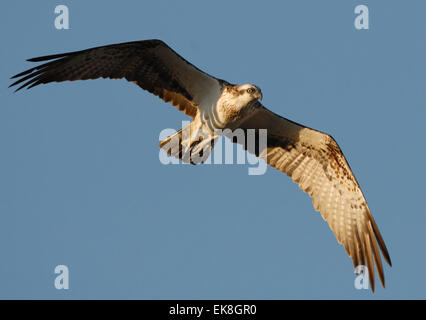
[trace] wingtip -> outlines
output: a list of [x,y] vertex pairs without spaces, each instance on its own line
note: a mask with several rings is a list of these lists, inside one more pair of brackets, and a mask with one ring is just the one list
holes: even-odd
[[384,259],[389,266],[392,267],[392,262],[389,254],[386,247],[384,245],[384,249],[385,249],[384,251],[382,247],[382,254]]
[[[20,80],[17,81],[9,85],[8,88],[10,88],[18,84],[19,82],[20,84]],[[14,90],[14,94],[15,93],[21,89],[22,89],[22,86],[17,88]]]
[[373,276],[373,280],[370,276],[369,283],[372,294],[376,293],[375,292],[375,287],[374,274]]
[[10,77],[11,80],[14,79],[18,78],[20,76],[20,72],[19,74],[16,74]]
[[31,62],[37,62],[45,60],[45,58],[50,56],[54,56],[55,55],[51,55],[47,56],[42,56],[30,58],[26,59],[26,61]]
[[[12,83],[12,84],[7,87],[9,88],[13,87],[13,86],[17,83]],[[19,88],[16,89],[12,92],[15,93],[20,90],[19,89]]]
[[[12,86],[13,85],[9,85],[8,88],[11,88]],[[16,90],[14,90],[13,93],[16,93]]]
[[390,267],[392,267],[392,262],[390,257],[389,254],[387,258],[385,258],[385,259]]

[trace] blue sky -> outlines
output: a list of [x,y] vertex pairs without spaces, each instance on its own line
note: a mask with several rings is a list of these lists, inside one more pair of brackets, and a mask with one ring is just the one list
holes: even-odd
[[[425,171],[424,128],[426,93],[426,3],[419,1],[293,1],[275,2],[241,1],[159,1],[148,3],[137,1],[108,2],[98,1],[17,1],[0,4],[0,34],[3,44],[0,51],[0,298],[31,298],[74,299],[78,298],[277,299],[308,298],[367,299],[426,298],[425,207]],[[151,38],[161,38],[188,60],[209,73],[234,83],[253,83],[262,88],[264,105],[280,115],[333,135],[343,150],[362,188],[388,247],[394,266],[385,268],[387,289],[377,286],[374,296],[369,290],[355,290],[352,263],[306,195],[286,176],[271,168],[263,176],[248,176],[248,165],[162,165],[158,156],[158,136],[164,128],[180,128],[181,121],[189,119],[174,108],[126,81],[100,80],[45,85],[15,94],[8,88],[10,76],[33,66],[27,58],[109,44]],[[54,7],[59,4],[68,5],[70,12],[70,30],[56,30]],[[370,12],[370,30],[356,30],[354,8],[360,4],[368,5]],[[70,272],[70,290],[56,290],[54,267],[61,264],[67,265]]]

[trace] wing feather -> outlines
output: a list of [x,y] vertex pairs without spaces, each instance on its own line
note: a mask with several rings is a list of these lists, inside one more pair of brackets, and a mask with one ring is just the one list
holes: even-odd
[[258,145],[253,149],[249,146],[245,146],[248,151],[266,159],[268,164],[291,177],[293,181],[299,184],[300,188],[311,196],[314,208],[320,212],[323,218],[327,221],[337,240],[352,259],[354,267],[367,264],[371,288],[374,292],[374,270],[376,265],[379,278],[383,286],[385,285],[383,268],[381,260],[380,250],[386,262],[391,266],[391,261],[385,244],[358,183],[341,150],[333,138],[329,135],[306,127],[281,117],[261,106],[257,112],[240,126],[244,129],[267,129],[268,135],[268,142],[265,150],[258,150]]
[[194,118],[203,100],[211,91],[220,91],[226,82],[222,80],[215,78],[200,70],[184,59],[166,44],[160,40],[144,40],[103,46],[79,51],[33,58],[27,61],[34,62],[48,62],[29,69],[12,77],[12,79],[18,78],[10,87],[20,84],[16,91],[26,88],[28,89],[38,85],[54,82],[82,80],[102,78],[119,79],[123,78],[158,96],[165,101],[170,103],[186,114]]

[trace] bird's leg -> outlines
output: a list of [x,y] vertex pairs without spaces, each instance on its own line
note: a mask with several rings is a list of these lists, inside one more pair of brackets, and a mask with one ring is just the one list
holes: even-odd
[[164,151],[173,156],[180,159],[185,163],[198,164],[203,163],[208,157],[214,145],[217,136],[212,133],[204,126],[200,123],[194,121],[174,134],[161,141],[159,145]]
[[200,164],[204,162],[208,157],[212,149],[213,149],[216,136],[205,126],[202,123],[194,121],[192,126],[190,128],[190,142],[188,145],[189,147],[187,151],[189,155],[189,162],[192,164]]

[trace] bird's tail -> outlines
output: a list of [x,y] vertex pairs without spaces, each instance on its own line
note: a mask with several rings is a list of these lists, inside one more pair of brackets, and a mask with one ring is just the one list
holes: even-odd
[[217,137],[198,125],[194,122],[192,122],[182,129],[164,139],[165,140],[160,141],[159,146],[161,148],[170,155],[179,159],[186,163],[190,163],[194,165],[203,163],[209,156],[214,146]]

